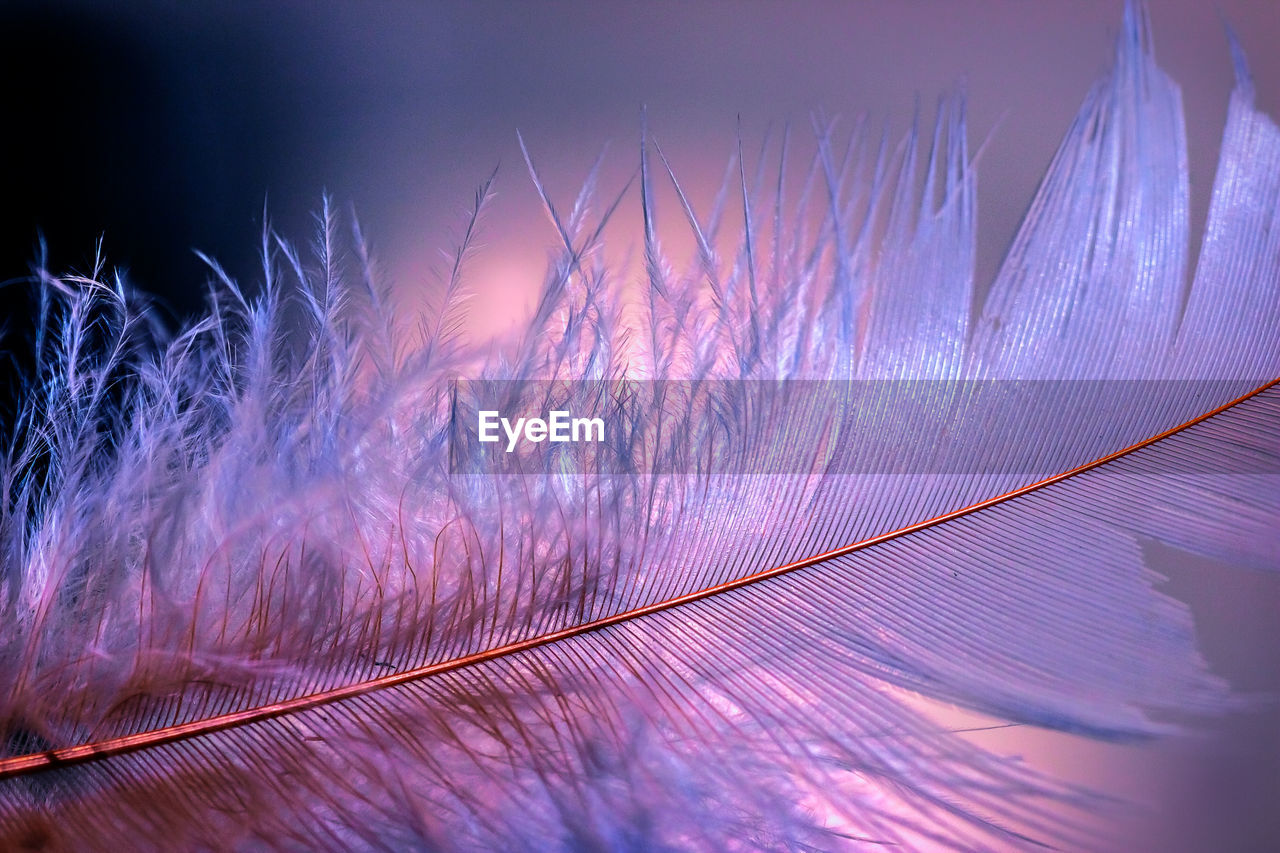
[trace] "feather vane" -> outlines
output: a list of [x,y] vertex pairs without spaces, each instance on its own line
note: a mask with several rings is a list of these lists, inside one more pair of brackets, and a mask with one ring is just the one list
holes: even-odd
[[[484,363],[457,340],[464,264],[493,179],[482,185],[435,316],[416,329],[399,322],[357,226],[345,256],[337,216],[325,200],[310,258],[267,232],[261,293],[252,298],[212,262],[211,316],[164,340],[125,284],[38,274],[46,303],[33,338],[39,367],[1,457],[0,839],[24,848],[309,849],[825,849],[864,842],[974,849],[1053,840],[1076,850],[1102,843],[1063,811],[1095,800],[944,730],[917,702],[923,696],[1008,720],[1117,740],[1164,733],[1168,713],[1221,710],[1233,701],[1198,656],[1186,607],[1155,590],[1140,547],[1147,538],[1254,566],[1277,566],[1280,507],[1280,129],[1258,111],[1240,58],[1202,252],[1188,290],[1186,157],[1179,89],[1155,64],[1144,9],[1129,5],[1113,71],[1085,100],[974,323],[975,180],[959,98],[943,103],[927,153],[915,128],[895,151],[857,126],[841,155],[833,126],[817,123],[817,151],[793,205],[785,205],[787,133],[771,199],[738,150],[711,214],[703,221],[655,143],[696,249],[689,271],[676,272],[661,250],[647,130],[640,165],[645,282],[631,303],[622,273],[603,262],[602,234],[625,189],[592,222],[597,170],[564,217],[521,140],[528,170],[561,245],[524,336]],[[486,399],[516,413],[568,408],[621,424],[597,450],[598,472],[546,443],[526,454],[523,471],[496,471],[464,429]],[[735,189],[741,205],[740,243],[726,249],[717,235]]]

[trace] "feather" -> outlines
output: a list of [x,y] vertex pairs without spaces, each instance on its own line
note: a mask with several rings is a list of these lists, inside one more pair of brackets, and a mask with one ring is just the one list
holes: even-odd
[[[1179,90],[1155,65],[1144,8],[1129,4],[1113,70],[1085,99],[980,310],[974,308],[975,181],[960,98],[943,102],[927,152],[915,128],[896,149],[855,126],[842,149],[834,125],[816,122],[817,152],[793,202],[786,199],[786,132],[776,176],[745,163],[740,142],[714,210],[703,221],[647,130],[639,152],[645,277],[637,289],[604,260],[603,233],[626,188],[593,219],[596,170],[566,217],[519,142],[558,242],[532,322],[521,338],[488,359],[458,343],[456,302],[490,180],[483,183],[435,315],[414,326],[395,316],[358,226],[344,254],[338,217],[326,199],[311,258],[267,230],[261,291],[252,298],[212,262],[211,315],[164,340],[124,281],[37,275],[36,369],[5,438],[0,509],[0,837],[8,849],[825,849],[866,843],[961,849],[1106,843],[1077,818],[1098,799],[959,738],[921,706],[922,696],[1019,723],[1121,740],[1165,733],[1171,713],[1220,711],[1235,701],[1198,657],[1186,607],[1155,590],[1140,547],[1147,538],[1266,569],[1279,564],[1280,128],[1255,110],[1241,54],[1202,253],[1188,287],[1188,177]],[[477,440],[480,411],[531,415],[566,410],[607,424],[598,443],[527,442],[511,455]],[[695,244],[695,261],[682,274],[662,252],[652,150],[661,160]],[[742,223],[734,246],[717,237],[735,190]]]

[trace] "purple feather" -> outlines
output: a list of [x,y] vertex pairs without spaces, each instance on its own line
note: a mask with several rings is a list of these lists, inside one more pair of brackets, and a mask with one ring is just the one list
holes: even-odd
[[[1199,658],[1187,608],[1155,589],[1140,546],[1150,540],[1255,567],[1280,565],[1280,129],[1258,111],[1240,58],[1200,262],[1188,273],[1188,181],[1180,90],[1155,64],[1144,9],[1129,5],[1113,71],[1091,91],[1058,151],[985,301],[975,306],[975,173],[959,97],[943,102],[931,134],[914,128],[898,145],[815,121],[816,155],[796,185],[783,142],[754,160],[740,148],[713,210],[699,212],[646,129],[635,186],[599,195],[595,169],[571,207],[558,207],[521,138],[526,165],[554,229],[556,250],[528,328],[488,349],[465,340],[466,266],[494,177],[479,188],[439,306],[408,322],[380,281],[359,226],[345,228],[326,197],[309,255],[267,231],[262,289],[251,297],[211,260],[210,315],[168,338],[120,278],[40,275],[34,373],[0,455],[0,841],[12,849],[832,849],[861,842],[961,849],[1106,846],[1084,818],[1101,800],[948,732],[924,699],[1023,724],[1118,740],[1158,737],[1178,714],[1222,711],[1237,701]],[[486,410],[528,418],[560,410],[603,422],[600,442],[523,441],[516,453],[481,440]],[[614,210],[640,198],[642,281],[606,261],[603,232]],[[695,252],[679,270],[659,245],[654,183],[670,180]]]

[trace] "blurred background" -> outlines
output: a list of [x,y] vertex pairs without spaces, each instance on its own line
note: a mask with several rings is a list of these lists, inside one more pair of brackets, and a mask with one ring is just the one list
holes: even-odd
[[[108,261],[161,301],[177,324],[202,309],[206,271],[192,249],[212,255],[248,287],[257,279],[264,209],[276,229],[299,242],[309,239],[323,190],[357,211],[383,271],[402,293],[430,293],[441,250],[452,248],[475,187],[500,166],[476,271],[478,329],[518,324],[529,308],[555,235],[539,208],[515,139],[519,128],[553,194],[567,206],[601,147],[609,145],[602,187],[616,191],[635,170],[642,104],[651,130],[705,211],[740,128],[747,151],[787,120],[803,138],[815,111],[905,132],[917,103],[930,122],[937,97],[960,89],[968,94],[971,150],[985,142],[979,170],[978,287],[991,278],[1041,175],[1087,90],[1110,64],[1122,12],[1121,0],[900,2],[428,2],[92,2],[3,0],[0,14],[0,281],[26,275],[42,233],[55,271],[88,270],[100,235]],[[1149,804],[1124,827],[1131,850],[1277,850],[1280,835],[1280,713],[1263,708],[1197,726],[1203,737],[1142,747],[1104,746],[1062,736],[1002,731],[981,736],[996,749],[1021,752],[1051,770]],[[1151,0],[1158,60],[1183,88],[1188,128],[1194,234],[1203,224],[1232,77],[1223,20],[1238,31],[1267,113],[1280,116],[1280,6],[1245,0]],[[1167,589],[1192,605],[1210,665],[1242,691],[1280,693],[1280,581],[1152,548],[1151,564],[1170,578]],[[621,208],[617,225],[638,236],[638,200]],[[0,302],[9,325],[21,328],[21,314],[8,294]]]

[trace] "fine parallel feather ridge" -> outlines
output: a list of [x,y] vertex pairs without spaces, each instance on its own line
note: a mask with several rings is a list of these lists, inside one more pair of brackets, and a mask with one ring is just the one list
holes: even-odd
[[1180,90],[1154,63],[1148,17],[1138,4],[1127,5],[1114,70],[1088,96],[1048,170],[993,285],[978,328],[975,352],[983,375],[1070,378],[1151,377],[1165,367],[1185,287],[1188,228],[1188,187],[1185,138]]

